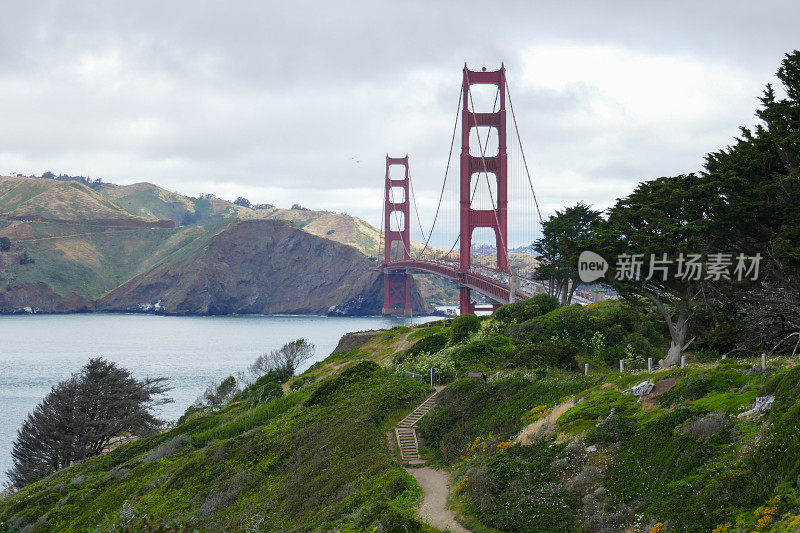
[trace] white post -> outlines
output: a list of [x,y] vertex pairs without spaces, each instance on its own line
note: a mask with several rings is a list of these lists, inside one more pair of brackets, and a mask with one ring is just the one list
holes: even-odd
[[584,368],[585,375],[588,376],[589,370],[589,363],[585,363]]
[[681,368],[684,368],[686,365],[686,357],[687,356],[683,355],[681,357]]
[[762,352],[761,357],[762,370],[765,370],[766,368],[766,354]]
[[433,389],[434,385],[434,368],[431,368],[430,371],[430,385]]
[[722,356],[722,360],[726,360],[727,358],[727,354],[723,354]]
[[653,364],[652,357],[648,357],[648,372],[652,372],[653,366]]
[[620,372],[624,372],[625,371],[624,366],[624,360],[620,358],[619,363]]

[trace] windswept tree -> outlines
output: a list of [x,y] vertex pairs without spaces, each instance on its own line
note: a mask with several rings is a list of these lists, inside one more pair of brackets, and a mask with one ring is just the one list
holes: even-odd
[[206,390],[199,402],[199,406],[206,406],[215,409],[221,406],[231,399],[238,389],[236,380],[234,376],[228,376],[218,385],[210,385]]
[[14,462],[7,474],[15,487],[22,487],[32,480],[102,452],[114,437],[127,433],[144,436],[152,433],[164,424],[151,413],[152,407],[172,401],[157,397],[169,390],[165,384],[166,378],[135,379],[129,371],[101,358],[95,358],[69,379],[58,383],[28,416],[19,431],[11,453]]
[[709,252],[713,250],[712,225],[709,215],[711,207],[718,198],[713,182],[690,174],[671,177],[664,177],[642,183],[628,197],[621,199],[610,209],[608,219],[599,226],[598,249],[610,264],[608,278],[623,297],[637,303],[643,298],[657,308],[667,324],[671,338],[670,348],[662,364],[669,366],[679,362],[684,351],[692,342],[688,337],[691,320],[702,300],[703,291],[709,285],[708,272],[704,267]]
[[261,376],[271,371],[276,373],[280,382],[284,382],[291,378],[299,366],[313,356],[315,350],[315,346],[307,342],[305,338],[300,338],[286,344],[279,349],[272,350],[258,357],[255,362],[251,365],[250,372],[255,375]]
[[577,267],[579,253],[584,250],[595,235],[596,226],[601,220],[599,211],[592,210],[588,205],[580,202],[573,206],[557,212],[543,223],[542,236],[534,245],[534,249],[538,255],[537,273],[539,278],[549,280],[548,294],[558,298],[562,304],[569,305],[575,290],[580,283]]

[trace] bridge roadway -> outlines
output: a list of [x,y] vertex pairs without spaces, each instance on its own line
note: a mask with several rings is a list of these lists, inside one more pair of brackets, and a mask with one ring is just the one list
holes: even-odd
[[[386,271],[406,270],[414,272],[430,273],[444,277],[462,286],[466,286],[491,300],[500,304],[507,304],[510,300],[510,284],[513,276],[506,272],[482,266],[473,266],[467,271],[461,271],[458,261],[410,259],[390,262],[381,266]],[[515,301],[527,299],[539,293],[546,293],[548,287],[547,283],[516,276],[520,284],[515,293]],[[591,302],[590,295],[581,291],[576,291],[573,295],[573,302],[585,305]]]

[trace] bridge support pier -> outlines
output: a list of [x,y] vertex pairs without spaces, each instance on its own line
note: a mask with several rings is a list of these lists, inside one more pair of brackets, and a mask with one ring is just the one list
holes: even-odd
[[395,316],[412,316],[410,285],[410,275],[406,270],[398,271],[384,270],[384,297],[383,314]]
[[459,289],[460,314],[475,314],[475,306],[471,299],[471,291],[469,287],[461,286]]
[[[393,158],[386,155],[386,165],[384,206],[384,226],[385,230],[384,249],[384,264],[388,264],[393,261],[410,259],[410,208],[409,187],[410,183],[408,157],[398,158]],[[383,315],[412,316],[412,311],[410,289],[410,275],[407,269],[397,270],[384,269],[384,294]],[[392,179],[389,168],[394,165],[404,167],[404,176],[398,179]],[[394,193],[403,197],[396,198]]]

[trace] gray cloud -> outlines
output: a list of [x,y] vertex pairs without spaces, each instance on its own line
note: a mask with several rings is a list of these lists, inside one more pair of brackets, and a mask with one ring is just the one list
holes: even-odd
[[[582,199],[603,209],[645,178],[700,170],[705,153],[730,143],[739,125],[752,123],[758,95],[785,53],[796,47],[797,2],[695,2],[506,2],[496,5],[479,2],[175,2],[52,2],[4,5],[5,28],[0,34],[0,172],[40,173],[46,170],[103,177],[122,184],[146,179],[182,193],[214,192],[229,199],[242,194],[254,201],[346,211],[379,225],[384,154],[409,154],[423,224],[431,223],[445,167],[463,64],[496,68],[504,60],[539,201],[545,213]],[[442,224],[453,223],[457,213],[453,202],[443,208]],[[520,168],[510,189],[520,195],[527,187]],[[447,190],[452,199],[458,167],[454,159]],[[450,245],[452,229],[434,238],[438,245]],[[522,221],[511,217],[517,234],[523,236]]]

